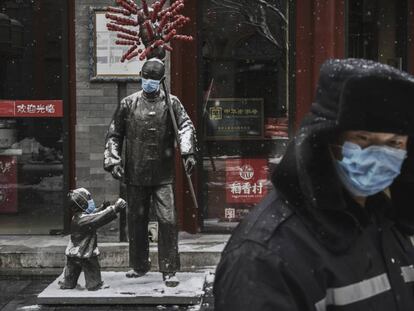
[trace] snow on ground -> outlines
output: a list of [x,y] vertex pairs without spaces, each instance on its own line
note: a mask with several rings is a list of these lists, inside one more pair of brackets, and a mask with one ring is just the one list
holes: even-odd
[[37,305],[33,305],[29,306],[24,306],[17,309],[16,311],[36,311],[41,310],[41,306]]
[[79,299],[83,299],[87,298],[95,301],[106,298],[121,298],[125,299],[132,298],[160,298],[160,304],[162,304],[162,298],[169,298],[170,302],[172,297],[176,297],[179,302],[179,298],[200,297],[204,294],[203,290],[206,277],[206,273],[176,273],[180,283],[177,287],[173,288],[166,287],[162,279],[162,274],[158,272],[150,272],[143,277],[137,278],[125,278],[125,272],[102,272],[102,277],[106,287],[97,291],[87,291],[84,287],[84,277],[82,273],[78,283],[81,285],[79,287],[71,290],[61,290],[57,281],[62,280],[63,276],[59,277],[42,292],[38,297],[40,299],[52,299],[56,298],[56,302],[60,299],[67,301],[68,298]]

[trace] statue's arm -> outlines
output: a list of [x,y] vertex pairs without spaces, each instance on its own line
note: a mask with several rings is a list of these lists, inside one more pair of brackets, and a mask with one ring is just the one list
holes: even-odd
[[194,155],[197,150],[196,141],[197,143],[196,137],[195,128],[192,122],[185,109],[181,103],[178,98],[174,97],[172,99],[172,103],[177,123],[181,154],[184,156],[189,155]]
[[104,201],[97,209],[96,207],[95,213],[97,213],[104,210],[112,204],[108,201]]
[[105,141],[104,162],[104,170],[111,172],[113,167],[116,165],[122,165],[122,158],[121,158],[123,142],[125,134],[126,118],[126,112],[127,106],[126,99],[121,101],[114,113],[113,117],[108,129]]
[[80,230],[95,230],[103,226],[108,223],[117,218],[115,207],[112,205],[103,210],[90,214],[82,214],[77,220],[77,226],[78,226]]

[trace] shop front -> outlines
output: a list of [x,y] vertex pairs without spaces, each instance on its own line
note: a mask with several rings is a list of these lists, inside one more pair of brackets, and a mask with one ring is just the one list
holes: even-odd
[[410,71],[413,46],[410,28],[412,24],[412,1],[375,1],[365,0],[331,1],[222,1],[208,0],[201,3],[189,2],[185,13],[193,18],[194,23],[186,28],[186,33],[191,33],[198,39],[194,49],[177,45],[178,52],[172,59],[172,78],[177,71],[184,81],[172,81],[173,92],[182,98],[197,125],[200,148],[199,168],[196,176],[200,209],[194,210],[188,197],[185,182],[183,178],[176,189],[179,198],[183,228],[190,231],[217,232],[230,232],[272,188],[270,175],[282,157],[289,139],[294,133],[312,103],[320,66],[326,59],[350,57],[367,58]]
[[[294,1],[207,0],[199,1],[187,0],[183,14],[193,19],[182,31],[195,37],[194,43],[174,43],[169,75],[172,92],[180,98],[197,128],[199,148],[198,168],[193,177],[200,208],[195,210],[178,158],[176,173],[176,198],[180,229],[189,232],[230,232],[271,189],[270,175],[281,159],[288,143],[310,106],[313,99],[320,65],[328,58],[361,57],[379,61],[413,72],[414,68],[413,11],[414,1],[328,0]],[[60,232],[68,227],[70,215],[64,210],[65,191],[76,186],[90,189],[98,203],[118,197],[121,186],[102,168],[105,133],[117,104],[121,98],[139,89],[139,78],[125,79],[120,72],[117,79],[96,79],[96,64],[103,60],[94,57],[91,47],[95,45],[93,15],[116,3],[112,0],[86,1],[17,1],[7,0],[0,3],[0,234],[46,234]],[[21,45],[11,39],[21,35]],[[111,231],[116,232],[119,226],[112,223]],[[122,216],[121,227],[126,219]]]
[[287,1],[278,1],[272,4],[275,7],[260,7],[250,1],[210,1],[203,1],[201,21],[199,26],[200,54],[200,80],[199,87],[203,96],[199,101],[198,121],[200,146],[200,176],[202,181],[199,188],[199,196],[202,203],[203,229],[207,231],[230,230],[258,203],[263,199],[271,188],[270,173],[282,156],[289,136],[289,118],[293,115],[289,102],[289,68],[291,53],[289,42],[289,14],[291,7]]
[[68,133],[68,71],[67,42],[62,38],[67,38],[67,2],[63,1],[0,1],[1,32],[0,72],[0,234],[55,234],[63,231],[65,214],[64,197],[69,184]]

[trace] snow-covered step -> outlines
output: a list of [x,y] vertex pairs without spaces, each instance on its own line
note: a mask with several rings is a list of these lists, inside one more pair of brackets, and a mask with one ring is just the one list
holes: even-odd
[[68,290],[60,290],[58,282],[63,279],[62,274],[42,292],[38,296],[37,304],[48,304],[57,305],[68,304],[72,305],[81,304],[91,304],[95,305],[100,304],[131,304],[172,305],[191,305],[198,304],[204,294],[204,290],[207,273],[177,273],[180,284],[175,288],[166,287],[162,279],[162,274],[157,272],[151,272],[144,276],[139,278],[125,278],[125,272],[102,272],[102,278],[105,284],[102,289],[95,291],[89,291],[84,288],[85,281],[82,273],[78,283],[81,285],[74,289]]
[[[65,264],[65,257],[64,253],[69,237],[37,236],[0,236],[0,274],[10,274],[14,275],[27,274],[43,274],[56,275],[60,274]],[[230,235],[200,234],[193,235],[187,234],[180,234],[179,247],[182,271],[193,272],[216,266],[220,259],[221,253]],[[100,263],[103,270],[110,271],[125,270],[129,267],[128,260],[128,243],[99,243],[100,255]],[[151,243],[150,252],[151,261],[152,265],[151,270],[156,272],[158,268],[158,254],[156,244]]]

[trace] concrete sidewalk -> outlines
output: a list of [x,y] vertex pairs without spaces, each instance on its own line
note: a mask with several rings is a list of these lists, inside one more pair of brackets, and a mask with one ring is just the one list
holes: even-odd
[[[65,257],[64,252],[70,236],[0,236],[0,274],[5,275],[53,275],[60,274],[65,264]],[[202,234],[193,235],[182,232],[180,235],[179,249],[180,251],[182,271],[196,271],[208,269],[214,269],[219,261],[221,253],[230,235]],[[120,271],[128,269],[128,243],[99,243],[99,248],[101,253],[100,260],[102,270]],[[152,263],[152,270],[156,271],[158,267],[157,249],[156,244],[151,243],[150,251],[150,255]]]

